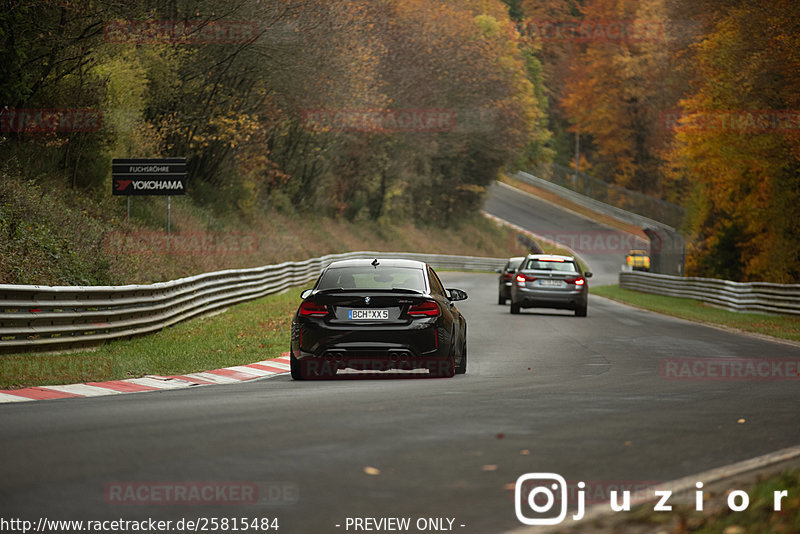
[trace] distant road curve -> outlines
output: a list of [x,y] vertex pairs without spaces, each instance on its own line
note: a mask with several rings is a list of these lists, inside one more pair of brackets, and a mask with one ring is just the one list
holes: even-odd
[[576,251],[589,265],[594,274],[591,285],[604,285],[617,283],[620,266],[624,263],[626,251],[646,244],[638,236],[612,228],[538,198],[528,193],[496,181],[490,188],[484,207],[486,212],[530,231],[566,245]]

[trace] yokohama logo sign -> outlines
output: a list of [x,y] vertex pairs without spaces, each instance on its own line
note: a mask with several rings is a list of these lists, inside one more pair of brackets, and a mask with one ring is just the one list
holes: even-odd
[[129,196],[134,195],[159,195],[170,196],[186,194],[186,158],[165,158],[153,159],[135,158],[133,159],[114,159],[112,163],[112,194]]
[[157,191],[169,190],[171,194],[183,194],[185,188],[182,180],[126,180],[118,179],[116,182],[115,192],[127,192],[130,187],[135,191],[148,191],[159,190]]

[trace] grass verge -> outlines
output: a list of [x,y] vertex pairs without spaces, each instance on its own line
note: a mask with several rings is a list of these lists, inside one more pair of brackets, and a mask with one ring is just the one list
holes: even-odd
[[620,302],[653,311],[701,323],[715,325],[800,342],[800,317],[737,312],[716,308],[694,299],[657,295],[620,288],[617,284],[591,288],[591,293]]
[[[683,513],[685,518],[676,533],[681,534],[692,532],[696,534],[740,534],[761,532],[782,533],[800,533],[800,477],[796,471],[783,473],[763,480],[746,490],[750,500],[750,506],[742,512],[732,512],[725,503],[726,499],[721,495],[708,506],[709,514],[704,514],[688,507]],[[774,492],[788,491],[782,502],[781,511],[774,511]]]
[[80,351],[58,354],[31,354],[0,356],[0,388],[6,389],[42,385],[65,384],[133,378],[149,374],[162,375],[175,375],[245,364],[277,357],[289,350],[291,318],[298,304],[300,288],[292,288],[282,294],[272,295],[235,306],[218,315],[200,318],[179,324],[148,336],[111,342],[91,351]]

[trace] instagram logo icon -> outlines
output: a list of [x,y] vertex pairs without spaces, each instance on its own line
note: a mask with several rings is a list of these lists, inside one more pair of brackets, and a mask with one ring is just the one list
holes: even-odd
[[[563,522],[567,515],[568,497],[566,480],[560,475],[553,473],[529,473],[521,476],[516,480],[514,501],[516,516],[521,523],[528,525],[554,525]],[[579,491],[578,511],[572,518],[577,521],[584,516],[584,499]],[[582,490],[585,486],[585,482],[578,482],[578,488]]]

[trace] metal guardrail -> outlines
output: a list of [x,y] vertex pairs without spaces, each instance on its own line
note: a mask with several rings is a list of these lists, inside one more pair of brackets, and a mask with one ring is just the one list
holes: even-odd
[[0,285],[0,353],[49,350],[93,346],[106,341],[151,333],[193,317],[210,313],[236,304],[279,292],[294,286],[313,281],[330,262],[345,259],[382,258],[401,258],[424,261],[436,268],[469,271],[490,271],[503,266],[508,259],[461,256],[371,252],[366,251],[329,255],[298,262],[287,262],[255,268],[218,271],[161,283],[146,285],[108,286],[46,286]]
[[725,280],[695,277],[683,277],[642,272],[619,272],[619,284],[622,288],[663,295],[691,298],[719,307],[735,311],[765,312],[779,314],[800,315],[800,284],[781,284],[761,282],[744,283]]
[[534,171],[538,177],[546,180],[608,205],[655,220],[674,228],[679,228],[685,216],[685,209],[681,206],[653,196],[612,184],[580,171],[576,174],[574,170],[554,163],[538,165]]
[[685,239],[676,229],[664,223],[604,202],[540,177],[521,171],[514,174],[515,178],[555,194],[565,199],[596,212],[603,214],[625,223],[641,227],[650,240],[651,269],[656,272],[675,275],[683,275],[685,263]]
[[522,171],[518,171],[512,176],[517,179],[550,192],[584,207],[616,219],[622,222],[638,226],[668,226],[656,220],[623,209],[618,207],[590,197],[547,179]]

